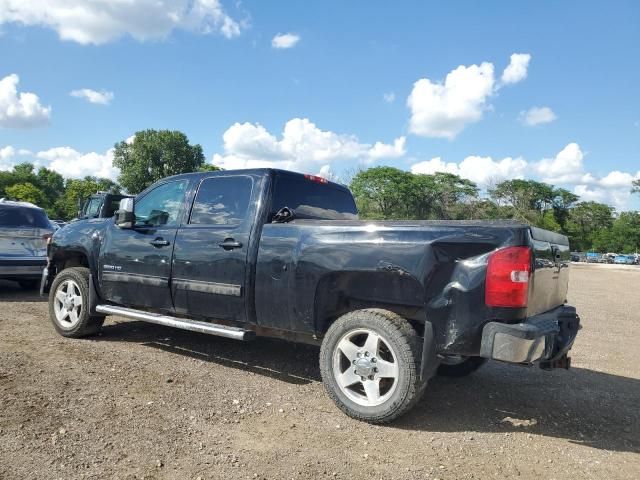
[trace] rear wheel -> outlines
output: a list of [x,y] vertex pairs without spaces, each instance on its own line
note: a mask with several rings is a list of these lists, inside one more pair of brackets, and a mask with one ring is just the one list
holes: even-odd
[[56,276],[51,287],[49,297],[49,308],[50,318],[57,332],[64,337],[78,338],[97,333],[104,322],[104,316],[89,315],[89,290],[88,286],[89,276],[89,269],[82,267],[74,267],[63,270]]
[[487,359],[480,357],[450,356],[446,356],[442,361],[438,368],[437,373],[438,375],[450,377],[461,377],[469,375],[477,370],[486,363]]
[[320,354],[320,367],[324,385],[329,395],[339,408],[351,417],[373,423],[383,423],[391,421],[405,413],[420,399],[427,383],[420,380],[420,364],[422,340],[407,320],[391,312],[378,309],[368,309],[347,313],[334,322],[329,329],[323,341]]

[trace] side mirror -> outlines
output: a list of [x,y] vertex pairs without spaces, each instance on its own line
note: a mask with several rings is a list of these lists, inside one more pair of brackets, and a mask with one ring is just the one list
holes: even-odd
[[115,212],[116,218],[115,223],[119,228],[128,229],[133,228],[135,223],[134,202],[134,198],[123,198],[119,204],[119,209]]

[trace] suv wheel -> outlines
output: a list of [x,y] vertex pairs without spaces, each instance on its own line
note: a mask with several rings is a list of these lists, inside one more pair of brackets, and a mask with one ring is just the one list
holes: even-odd
[[329,329],[323,341],[320,354],[320,367],[324,385],[329,395],[341,410],[351,417],[373,423],[383,423],[391,421],[408,411],[421,397],[427,383],[419,380],[422,339],[407,321],[394,313],[378,309],[368,309],[347,313],[334,322]]
[[89,314],[89,296],[88,291],[89,269],[82,267],[74,267],[63,270],[56,276],[51,287],[49,297],[49,311],[51,320],[57,332],[64,337],[78,338],[97,333],[104,322],[104,316],[93,316]]

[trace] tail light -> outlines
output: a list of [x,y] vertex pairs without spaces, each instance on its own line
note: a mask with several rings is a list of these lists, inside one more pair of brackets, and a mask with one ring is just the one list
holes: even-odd
[[48,244],[50,243],[52,238],[52,234],[51,233],[47,233],[42,236],[42,239]]
[[486,275],[485,292],[485,302],[487,306],[498,307],[527,307],[529,281],[531,270],[531,248],[518,246],[520,247],[509,247],[497,250],[489,256]]

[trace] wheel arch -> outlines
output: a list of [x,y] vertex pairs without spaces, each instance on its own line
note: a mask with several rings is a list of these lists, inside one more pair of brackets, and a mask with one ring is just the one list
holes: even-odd
[[55,268],[55,272],[58,273],[66,268],[77,267],[85,267],[91,269],[92,265],[91,264],[89,255],[83,250],[66,250],[60,250],[54,253],[52,257],[52,263]]
[[348,271],[346,272],[336,272],[323,276],[317,284],[314,302],[314,327],[316,334],[322,336],[336,319],[348,312],[370,308],[377,308],[390,311],[397,314],[410,321],[419,332],[425,321],[424,290],[420,282],[414,277],[405,273],[400,273],[393,271]]

